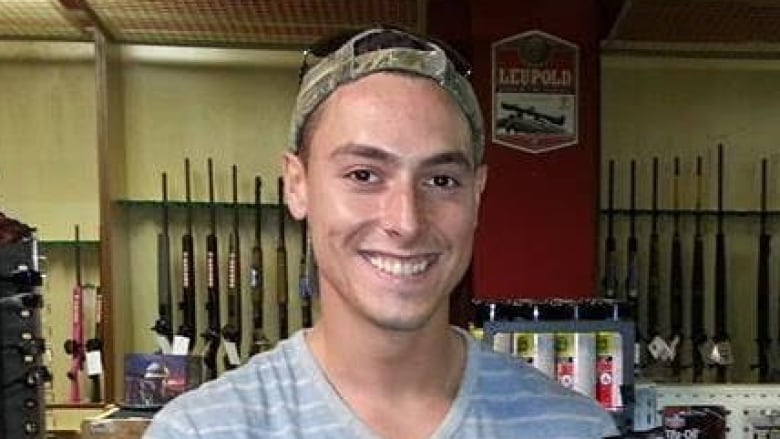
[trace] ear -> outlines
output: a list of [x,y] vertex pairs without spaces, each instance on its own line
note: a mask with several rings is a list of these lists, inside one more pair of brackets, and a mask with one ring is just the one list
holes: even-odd
[[283,175],[285,187],[285,195],[288,209],[295,220],[301,220],[305,218],[307,214],[307,195],[306,172],[305,166],[297,155],[290,153],[285,153],[283,163]]
[[475,200],[477,208],[479,208],[481,200],[481,197],[486,185],[488,169],[486,164],[481,164],[476,168],[475,193]]

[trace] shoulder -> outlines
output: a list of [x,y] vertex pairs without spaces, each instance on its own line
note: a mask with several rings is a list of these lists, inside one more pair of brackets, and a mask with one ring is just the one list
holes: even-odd
[[[564,387],[519,359],[508,355],[495,352],[478,344],[470,353],[476,356],[478,366],[475,371],[475,380],[471,389],[470,399],[472,412],[479,415],[480,422],[494,422],[537,431],[549,431],[552,425],[555,433],[569,431],[593,432],[593,437],[602,437],[617,434],[613,417],[592,399]],[[555,434],[539,437],[564,437]],[[586,434],[578,437],[591,437]]]
[[145,437],[154,438],[185,437],[244,437],[251,437],[253,433],[280,430],[299,419],[296,412],[306,408],[297,405],[303,391],[311,387],[308,382],[312,379],[303,371],[295,367],[299,353],[295,341],[289,341],[281,344],[271,351],[257,355],[239,368],[222,374],[218,379],[205,383],[198,388],[181,395],[168,403],[155,417]]

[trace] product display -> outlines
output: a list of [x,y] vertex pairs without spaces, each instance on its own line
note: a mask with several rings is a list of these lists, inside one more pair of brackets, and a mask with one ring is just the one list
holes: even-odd
[[43,299],[41,294],[42,276],[38,268],[38,244],[32,228],[9,218],[0,213],[0,348],[0,438],[42,438],[45,430],[44,403],[44,385],[51,380],[51,374],[44,365],[42,357],[45,349],[45,342],[42,337],[41,314]]

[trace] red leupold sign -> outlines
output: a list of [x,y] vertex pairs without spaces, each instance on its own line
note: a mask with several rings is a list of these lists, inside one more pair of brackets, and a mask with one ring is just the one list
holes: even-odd
[[492,45],[493,93],[493,142],[531,153],[540,153],[578,143],[577,121],[578,92],[578,46],[540,31],[529,31],[497,42]]

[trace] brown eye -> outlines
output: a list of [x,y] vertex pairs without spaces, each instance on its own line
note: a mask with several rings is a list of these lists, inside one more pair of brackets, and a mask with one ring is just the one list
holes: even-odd
[[427,182],[427,184],[434,187],[443,188],[452,188],[460,186],[460,183],[455,179],[449,176],[445,175],[437,175],[430,178]]
[[347,174],[347,177],[359,183],[373,183],[378,181],[378,177],[372,172],[368,170],[364,169],[358,169],[351,172]]

